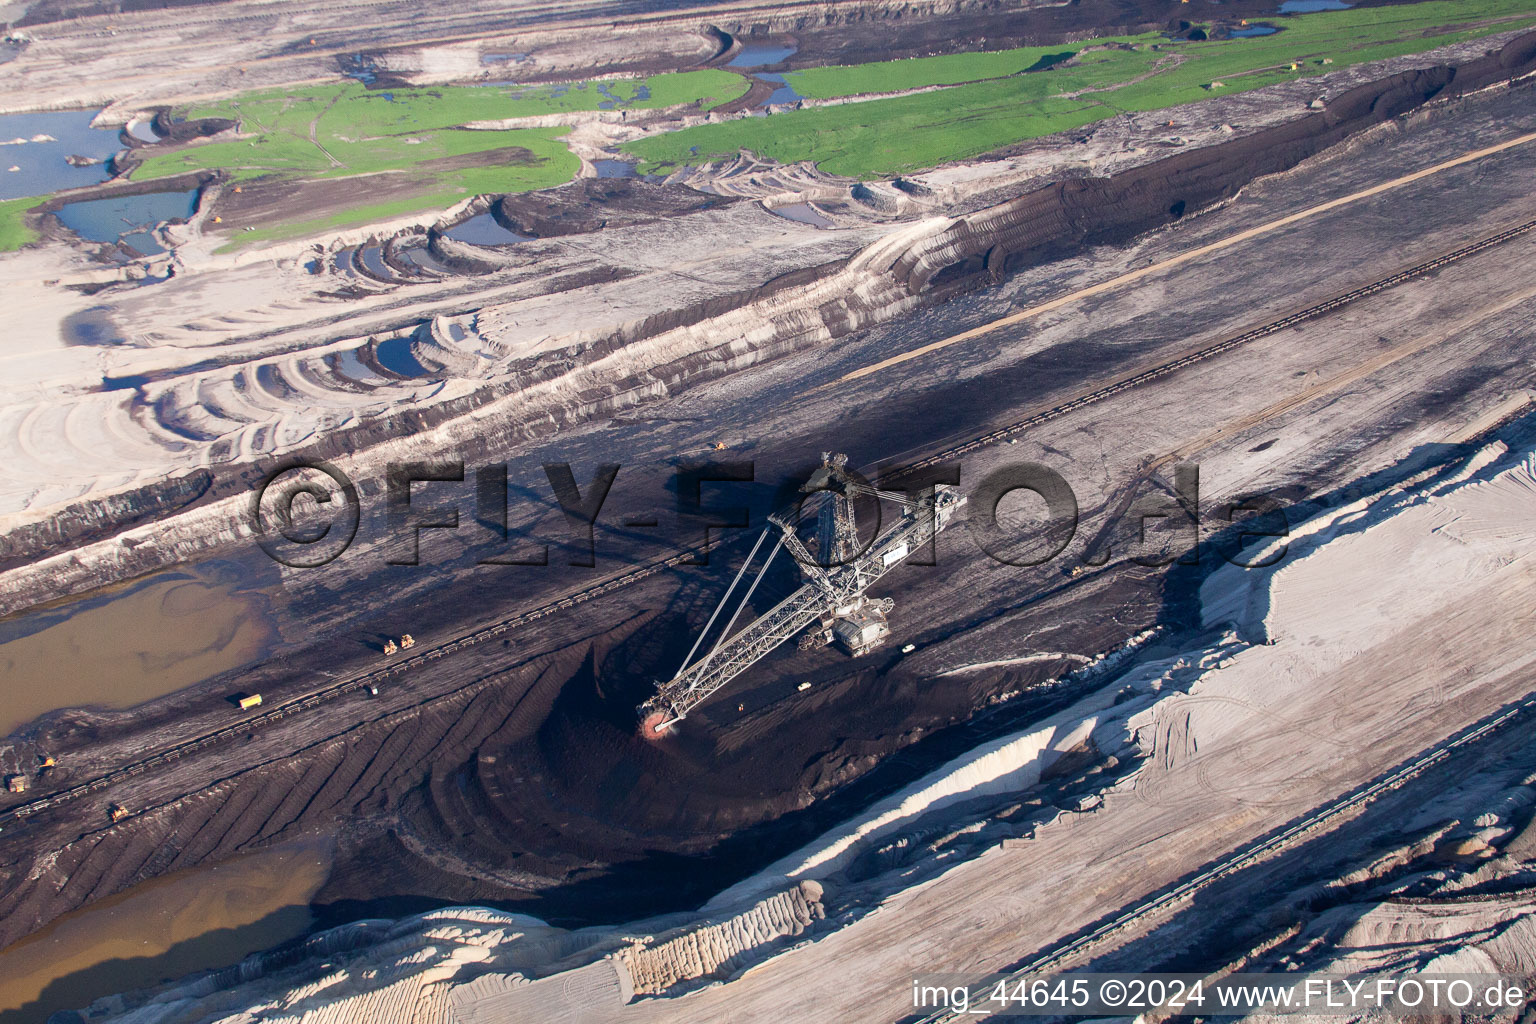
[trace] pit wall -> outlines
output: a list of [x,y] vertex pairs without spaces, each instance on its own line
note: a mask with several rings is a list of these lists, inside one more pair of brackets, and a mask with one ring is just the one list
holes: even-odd
[[[1108,176],[1065,179],[963,217],[934,217],[898,228],[848,260],[794,272],[767,284],[634,322],[616,331],[561,339],[561,347],[509,360],[494,368],[494,383],[385,420],[369,421],[323,438],[297,455],[338,459],[365,486],[387,459],[449,451],[470,459],[487,451],[486,418],[495,417],[502,439],[533,439],[888,321],[910,311],[995,284],[1011,273],[1068,256],[1089,245],[1118,243],[1229,199],[1253,179],[1293,168],[1308,158],[1433,101],[1453,99],[1536,73],[1536,31],[1516,37],[1494,52],[1460,63],[1402,72],[1339,94],[1322,109],[1267,129]],[[262,472],[250,463],[223,467],[206,488],[199,472],[140,489],[127,500],[120,495],[82,501],[53,514],[53,522],[22,525],[0,537],[0,564],[10,563],[0,586],[0,614],[203,553],[222,541],[247,534],[245,501]],[[147,524],[191,506],[205,528],[145,530],[158,543],[125,551],[99,543],[134,524]],[[70,558],[63,553],[86,545],[108,556],[98,562],[87,549]]]

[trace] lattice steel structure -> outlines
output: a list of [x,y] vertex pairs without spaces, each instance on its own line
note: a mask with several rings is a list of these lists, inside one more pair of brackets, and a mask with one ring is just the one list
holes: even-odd
[[[659,685],[657,694],[638,708],[645,729],[660,734],[775,648],[817,622],[820,628],[802,638],[802,646],[819,646],[838,636],[855,656],[875,647],[885,638],[884,614],[892,607],[889,599],[872,600],[866,595],[869,587],[944,529],[964,500],[955,488],[939,485],[917,501],[901,493],[879,491],[846,472],[846,456],[827,454],[822,467],[801,490],[808,496],[791,508],[774,513],[674,678]],[[731,631],[780,550],[787,547],[800,565],[806,584],[732,636]],[[893,501],[904,507],[900,521],[865,547],[859,544],[852,501],[861,494]],[[795,530],[807,503],[817,506],[819,559],[810,552]],[[777,537],[743,596],[732,606],[732,596],[770,537]],[[696,657],[719,617],[728,607],[732,609],[713,646],[701,657]]]

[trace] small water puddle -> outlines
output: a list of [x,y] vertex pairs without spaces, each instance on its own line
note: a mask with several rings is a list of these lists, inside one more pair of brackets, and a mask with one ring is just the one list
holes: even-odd
[[449,274],[453,272],[437,260],[430,252],[426,246],[414,246],[409,248],[398,251],[399,258],[405,262],[420,270],[442,274]]
[[85,240],[106,243],[124,242],[143,255],[154,255],[165,251],[151,234],[153,229],[173,219],[187,220],[196,212],[199,189],[185,191],[152,193],[70,203],[58,210],[55,214],[64,225]]
[[745,44],[740,52],[728,62],[727,66],[742,68],[760,67],[780,63],[797,52],[797,46],[792,44],[767,42],[759,43],[750,42]]
[[775,86],[774,92],[764,100],[760,106],[783,104],[797,102],[803,98],[794,88],[786,83],[785,75],[779,73],[758,73],[753,76]]
[[485,212],[458,224],[444,232],[445,237],[470,244],[486,246],[503,245],[532,240],[532,236],[526,236],[509,230],[500,225],[491,213]]
[[605,98],[597,104],[599,110],[611,110],[638,101],[650,99],[650,91],[648,86],[644,85],[637,86],[632,98],[622,98],[614,94],[606,82],[598,82],[595,89]]
[[39,932],[0,951],[0,1024],[42,1021],[57,1011],[83,1009],[95,999],[203,971],[236,965],[247,956],[306,935],[314,921],[308,904],[324,884],[331,868],[332,852],[327,844],[312,841],[281,846],[153,879],[60,918]]
[[634,164],[626,161],[614,159],[599,159],[592,162],[598,178],[639,178]]
[[429,371],[417,361],[411,351],[411,336],[405,335],[384,340],[375,347],[375,358],[379,364],[395,374],[408,378],[425,377],[429,375]]
[[121,344],[127,340],[110,314],[112,308],[102,305],[89,307],[64,318],[60,325],[61,338],[69,345],[94,345],[101,346]]
[[790,220],[819,227],[827,228],[834,227],[833,222],[824,217],[808,204],[800,203],[771,208],[770,212]]
[[1229,34],[1230,38],[1246,38],[1266,36],[1277,33],[1279,29],[1273,26],[1263,25],[1254,25],[1230,30]]
[[201,579],[186,571],[159,573],[111,594],[88,594],[57,606],[32,610],[0,621],[0,735],[7,734],[43,714],[61,708],[91,706],[123,710],[252,663],[269,651],[278,634],[268,614],[266,599],[231,582]]
[[335,365],[338,373],[347,378],[358,383],[375,384],[383,383],[384,379],[376,372],[362,362],[356,349],[350,349],[338,354]]
[[160,141],[160,137],[153,127],[153,120],[146,118],[133,120],[126,126],[130,135],[141,141],[152,144]]
[[383,247],[379,245],[364,247],[358,253],[358,258],[364,268],[374,277],[386,280],[392,280],[395,276],[383,259]]
[[1339,0],[1285,0],[1279,7],[1279,14],[1307,13],[1350,9],[1353,4]]
[[358,53],[338,57],[338,62],[341,68],[342,74],[370,87],[378,81],[379,67],[376,59],[373,55]]

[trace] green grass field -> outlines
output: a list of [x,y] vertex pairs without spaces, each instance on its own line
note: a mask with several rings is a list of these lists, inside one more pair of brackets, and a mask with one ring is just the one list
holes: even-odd
[[[241,179],[269,174],[330,176],[398,169],[431,159],[524,144],[511,140],[514,133],[458,130],[471,122],[597,110],[604,102],[618,102],[616,109],[649,109],[698,102],[707,107],[736,98],[749,86],[741,76],[719,70],[656,75],[646,80],[583,83],[569,88],[550,86],[511,89],[467,85],[372,91],[357,83],[317,86],[292,92],[267,91],[177,113],[188,118],[221,117],[239,120],[242,139],[193,145],[149,158],[134,171],[134,179],[162,177],[193,170],[224,170]],[[634,98],[644,89],[648,98]]]
[[[352,227],[432,209],[445,209],[473,195],[522,192],[554,187],[573,179],[581,164],[560,140],[566,128],[487,133],[503,137],[503,144],[520,146],[533,152],[540,162],[533,164],[507,164],[443,171],[422,168],[415,173],[419,187],[407,196],[383,202],[366,203],[319,217],[304,217],[305,210],[296,210],[294,218],[238,234],[219,251],[229,251],[254,242],[299,237],[327,229]],[[411,170],[400,172],[411,176]]]
[[[1021,141],[1079,127],[1126,112],[1154,110],[1334,70],[1352,64],[1393,57],[1536,24],[1536,0],[1432,0],[1417,4],[1267,18],[1283,30],[1273,35],[1217,41],[1171,42],[1157,34],[1111,38],[1068,45],[813,69],[787,74],[785,80],[803,95],[822,98],[895,91],[937,85],[950,87],[910,96],[821,107],[701,126],[628,143],[624,148],[642,159],[644,171],[657,171],[749,151],[785,163],[810,160],[828,172],[861,178],[889,176],[972,157]],[[1020,72],[1068,49],[1078,52],[1074,62],[1049,70]],[[1107,44],[1129,47],[1085,51],[1086,46]]]
[[815,68],[785,73],[785,81],[804,97],[821,99],[863,94],[899,91],[937,85],[951,85],[1009,76],[1042,64],[1059,55],[1075,53],[1087,43],[1065,43],[1052,46],[1034,47],[979,53],[965,53],[854,65]]
[[0,252],[13,251],[38,238],[37,234],[25,225],[24,215],[27,210],[43,202],[46,197],[27,197],[0,202]]
[[[665,170],[749,151],[781,162],[812,161],[828,172],[861,178],[890,176],[977,156],[1028,139],[1079,128],[1120,114],[1165,108],[1536,24],[1536,0],[1427,0],[1412,4],[1272,17],[1277,34],[1219,41],[1171,41],[1156,33],[1036,47],[809,69],[786,74],[786,82],[807,98],[828,99],[929,88],[934,91],[724,121],[638,139],[622,147],[642,160],[642,171]],[[461,127],[473,122],[610,109],[653,109],[695,104],[707,109],[743,96],[751,81],[741,73],[712,69],[560,86],[450,86],[371,90],[354,82],[259,92],[175,112],[187,118],[224,117],[240,121],[239,138],[185,145],[149,156],[131,175],[141,181],[203,170],[222,171],[234,181],[358,179],[356,205],[322,210],[298,205],[288,217],[236,234],[225,249],[448,207],[470,195],[547,189],[572,179],[580,165],[563,140],[567,127],[478,131]],[[0,252],[34,240],[22,214],[45,197],[0,202]],[[532,154],[532,160],[486,156],[477,167],[476,156],[515,147]]]
[[199,170],[221,170],[237,182],[267,177],[310,180],[385,173],[407,176],[427,162],[519,146],[533,153],[537,162],[461,169],[422,168],[415,196],[362,206],[320,218],[302,216],[239,234],[231,247],[450,205],[469,194],[517,192],[552,187],[570,180],[581,166],[560,139],[569,129],[466,130],[458,127],[471,122],[596,110],[609,103],[613,109],[649,109],[697,103],[707,108],[742,95],[750,86],[743,77],[722,70],[661,74],[644,79],[519,88],[471,86],[370,90],[358,83],[317,86],[303,90],[258,92],[222,103],[176,112],[188,118],[221,117],[239,120],[242,138],[187,146],[147,158],[131,175],[139,181]]

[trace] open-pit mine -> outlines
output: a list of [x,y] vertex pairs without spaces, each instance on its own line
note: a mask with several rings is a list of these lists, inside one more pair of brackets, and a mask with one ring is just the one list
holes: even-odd
[[[820,3],[475,0],[19,0],[0,7],[0,807],[0,1023],[940,1021],[1018,1012],[1170,1019],[1221,1015],[1168,997],[1041,1006],[1035,980],[1170,977],[1213,988],[1249,977],[1474,978],[1485,993],[1536,984],[1536,0],[836,0]],[[1532,1021],[1523,997],[1435,1010],[1440,1019]],[[1400,1019],[1403,1001],[1313,1008],[1338,1019]]]

